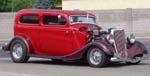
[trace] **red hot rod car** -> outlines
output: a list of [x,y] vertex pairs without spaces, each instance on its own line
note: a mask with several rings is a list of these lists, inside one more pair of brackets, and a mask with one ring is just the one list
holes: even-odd
[[25,9],[20,11],[16,14],[14,26],[14,37],[4,48],[5,51],[10,51],[10,55],[13,62],[20,63],[27,62],[30,56],[31,57],[39,57],[50,58],[53,60],[62,60],[66,61],[73,60],[78,60],[87,61],[88,64],[93,67],[102,67],[108,65],[109,62],[114,61],[121,61],[132,64],[137,64],[141,61],[144,54],[147,54],[147,50],[143,44],[135,39],[133,35],[130,35],[132,36],[126,38],[124,30],[119,28],[111,28],[107,30],[109,31],[102,31],[100,26],[96,25],[96,18],[93,14],[81,11],[73,11],[51,10],[47,10],[29,9]]

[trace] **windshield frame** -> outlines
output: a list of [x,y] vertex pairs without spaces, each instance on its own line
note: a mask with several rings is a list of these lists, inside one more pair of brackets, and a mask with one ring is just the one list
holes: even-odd
[[[85,15],[70,15],[69,18],[69,22],[71,25],[76,24],[83,24],[81,23],[86,24],[84,23],[92,24],[96,24],[96,17],[91,15],[87,15],[89,14]],[[71,20],[71,16],[85,16],[86,18],[86,15],[89,19],[89,17],[93,17],[95,19],[95,23],[87,22],[77,22],[71,23],[70,18]]]

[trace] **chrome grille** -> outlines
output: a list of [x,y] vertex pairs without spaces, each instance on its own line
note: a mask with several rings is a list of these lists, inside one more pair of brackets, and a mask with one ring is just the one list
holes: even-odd
[[123,29],[114,29],[113,31],[114,39],[115,43],[114,44],[116,51],[120,57],[126,57],[126,44],[125,33]]

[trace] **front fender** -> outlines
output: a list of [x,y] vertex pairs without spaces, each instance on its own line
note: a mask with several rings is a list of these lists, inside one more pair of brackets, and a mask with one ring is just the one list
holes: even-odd
[[136,41],[135,44],[132,45],[132,48],[131,46],[128,50],[127,48],[128,56],[129,58],[133,58],[134,56],[146,54],[148,53],[148,51],[145,46],[145,45],[138,41]]
[[111,56],[114,54],[112,52],[115,50],[112,46],[107,44],[107,43],[101,41],[97,41],[95,42],[91,42],[86,45],[82,48],[75,52],[71,54],[64,56],[64,60],[74,60],[83,58],[84,54],[85,55],[89,48],[90,48],[94,46],[98,47],[103,50],[106,54]]

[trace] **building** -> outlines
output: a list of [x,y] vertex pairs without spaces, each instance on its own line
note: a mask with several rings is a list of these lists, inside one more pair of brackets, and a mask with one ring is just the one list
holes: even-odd
[[[149,31],[150,25],[150,0],[62,0],[62,4],[63,10],[84,10],[92,13],[96,15],[97,19],[97,24],[103,27],[103,29],[107,29],[111,27],[121,27],[125,29],[126,31],[126,33],[130,34],[132,33],[136,35],[136,37],[140,38],[144,40],[148,39],[149,41],[150,39],[150,29]],[[0,15],[1,20],[0,21],[0,42],[3,41],[11,40],[13,36],[13,25],[14,21],[15,13],[5,12],[1,12]]]
[[84,10],[93,13],[97,16],[97,24],[101,26],[105,29],[107,29],[111,27],[120,27],[125,29],[126,31],[126,33],[131,34],[131,33],[136,35],[136,37],[144,39],[146,38],[150,40],[150,29],[149,31],[150,25],[149,27],[150,21],[150,0],[62,0],[62,4],[63,10]]
[[69,10],[79,9],[82,10],[100,10],[115,9],[121,9],[132,8],[136,9],[137,8],[150,8],[150,0],[63,0],[62,2],[62,6],[65,11],[66,9]]

